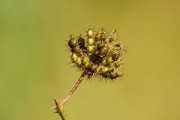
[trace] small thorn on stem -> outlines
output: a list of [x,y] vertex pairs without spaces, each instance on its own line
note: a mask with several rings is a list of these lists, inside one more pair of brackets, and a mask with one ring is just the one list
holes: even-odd
[[60,103],[59,105],[59,101],[56,99],[54,99],[55,105],[56,106],[55,109],[56,110],[55,113],[58,113],[62,119],[63,120],[65,120],[65,116],[63,112],[63,107]]

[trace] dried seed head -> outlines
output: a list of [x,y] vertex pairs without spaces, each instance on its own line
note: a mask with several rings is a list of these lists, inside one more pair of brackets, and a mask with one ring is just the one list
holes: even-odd
[[71,58],[73,63],[79,68],[84,71],[89,75],[87,76],[99,75],[103,77],[104,78],[112,79],[112,80],[122,76],[123,75],[119,73],[120,69],[119,69],[122,65],[123,55],[125,51],[122,44],[118,42],[117,38],[116,37],[116,30],[109,34],[103,28],[96,31],[91,27],[89,27],[86,32],[86,36],[81,36],[81,35],[76,38],[71,36],[68,42],[69,47],[72,54]]

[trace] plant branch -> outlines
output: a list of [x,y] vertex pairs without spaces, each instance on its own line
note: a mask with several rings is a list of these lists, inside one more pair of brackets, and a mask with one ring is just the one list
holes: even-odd
[[76,90],[77,88],[80,84],[84,78],[87,74],[86,72],[83,72],[79,79],[77,81],[69,92],[64,98],[61,102],[60,104],[63,106],[65,103],[72,95]]
[[77,81],[73,86],[71,90],[69,92],[64,98],[62,101],[57,101],[59,100],[54,99],[55,104],[56,108],[55,106],[56,112],[54,112],[59,114],[59,116],[63,119],[61,120],[65,120],[65,117],[63,109],[65,102],[67,102],[67,101],[72,95],[76,90],[77,88],[80,84],[84,78],[87,74],[86,72],[83,72],[79,79]]

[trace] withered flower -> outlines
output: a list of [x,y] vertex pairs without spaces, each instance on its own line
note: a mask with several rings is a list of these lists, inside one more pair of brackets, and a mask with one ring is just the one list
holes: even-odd
[[123,75],[119,69],[121,66],[123,62],[123,55],[125,52],[122,43],[119,42],[116,37],[116,32],[115,30],[110,33],[107,33],[103,28],[96,31],[91,26],[87,28],[85,36],[80,35],[77,37],[75,37],[71,35],[69,41],[68,39],[68,43],[71,53],[71,58],[73,63],[80,69],[88,75],[88,77],[99,75],[103,77],[104,78],[108,78],[112,80],[122,76]]

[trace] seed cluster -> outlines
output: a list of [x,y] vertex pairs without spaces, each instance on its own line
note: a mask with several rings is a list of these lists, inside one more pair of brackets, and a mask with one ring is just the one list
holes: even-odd
[[88,74],[89,77],[95,75],[99,75],[103,77],[104,78],[115,79],[122,76],[123,75],[120,71],[119,69],[122,65],[123,59],[123,55],[125,51],[122,44],[117,40],[116,36],[116,32],[115,30],[111,33],[107,33],[103,28],[96,31],[91,27],[88,27],[86,31],[86,32],[85,36],[80,35],[77,37],[75,37],[71,35],[69,41],[68,39],[68,44],[70,48],[72,62],[79,68]]

